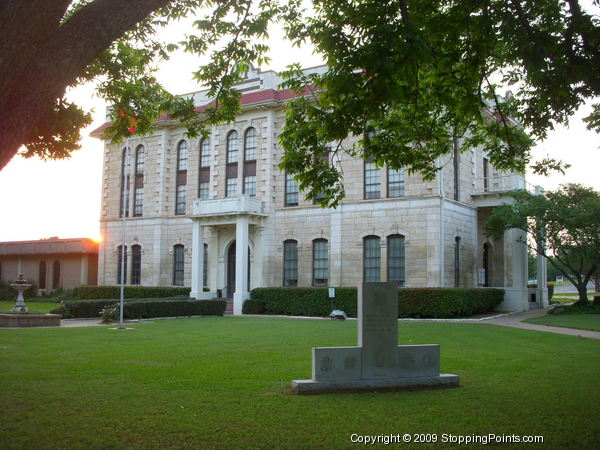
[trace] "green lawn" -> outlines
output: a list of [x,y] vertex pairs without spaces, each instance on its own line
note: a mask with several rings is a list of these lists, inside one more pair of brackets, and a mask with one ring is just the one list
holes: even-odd
[[[541,435],[547,448],[594,448],[600,439],[598,374],[600,370],[600,341],[483,324],[449,323],[400,323],[400,344],[442,343],[442,372],[461,375],[461,388],[431,391],[310,396],[291,396],[288,388],[290,380],[311,378],[311,346],[356,346],[356,321],[208,317],[189,319],[165,320],[133,325],[134,330],[118,331],[105,327],[0,330],[0,396],[2,403],[0,442],[4,448],[336,448],[354,447],[349,438],[354,433],[365,435],[420,433],[454,434]],[[423,443],[413,448],[428,448]]]
[[[59,306],[60,305],[56,303],[44,302],[29,302],[28,303],[26,299],[25,303],[28,309],[33,312],[42,313],[47,313],[51,310]],[[0,301],[0,312],[9,312],[15,304],[15,301]]]
[[525,322],[543,325],[578,329],[585,330],[600,331],[600,314],[561,314],[559,315],[548,315],[525,320]]

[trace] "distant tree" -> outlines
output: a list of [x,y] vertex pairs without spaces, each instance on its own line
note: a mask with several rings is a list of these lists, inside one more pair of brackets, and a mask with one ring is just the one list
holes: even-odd
[[530,251],[528,251],[528,278],[529,280],[536,279],[537,275],[537,265],[536,254]]
[[567,184],[554,191],[548,191],[541,195],[534,195],[526,191],[515,191],[508,194],[514,199],[513,203],[500,205],[493,210],[485,225],[486,234],[500,238],[506,229],[517,228],[527,232],[534,244],[525,242],[531,250],[547,258],[549,263],[555,267],[576,287],[579,294],[579,302],[587,303],[587,285],[600,266],[600,193],[590,188],[577,184]]
[[[99,95],[114,106],[109,137],[118,141],[129,134],[134,119],[135,133],[151,133],[153,122],[163,111],[180,120],[192,136],[205,130],[206,125],[234,120],[239,108],[239,92],[233,88],[251,64],[265,63],[267,30],[270,23],[281,23],[292,46],[310,42],[331,69],[325,74],[302,75],[297,69],[288,70],[286,86],[309,95],[290,104],[281,140],[286,152],[281,167],[295,174],[310,198],[324,192],[333,206],[343,197],[340,168],[320,158],[326,146],[396,168],[402,166],[431,178],[436,174],[438,157],[449,153],[458,139],[463,149],[482,145],[497,168],[524,170],[530,159],[531,137],[543,138],[554,123],[565,123],[579,105],[600,95],[600,34],[597,17],[585,12],[577,0],[490,0],[485,2],[433,0],[314,0],[306,11],[301,0],[69,0],[8,0],[0,3],[0,169],[25,145],[24,155],[63,159],[79,146],[80,130],[90,122],[90,116],[63,98],[67,89],[87,81],[97,81]],[[195,55],[211,54],[211,60],[193,75],[208,87],[214,103],[201,117],[196,114],[191,100],[173,96],[160,85],[152,74],[157,64],[178,47]],[[195,29],[178,45],[160,40],[161,28],[186,16],[196,16]],[[533,166],[540,172],[563,167],[559,161],[547,159]],[[364,136],[354,148],[343,148],[341,142],[348,136]],[[589,128],[600,129],[600,107],[588,119]],[[498,92],[510,86],[515,96],[502,97]]]

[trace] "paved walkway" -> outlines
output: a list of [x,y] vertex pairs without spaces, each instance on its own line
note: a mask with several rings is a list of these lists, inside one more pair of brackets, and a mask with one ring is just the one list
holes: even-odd
[[583,330],[568,328],[540,325],[522,322],[524,320],[536,317],[540,317],[546,315],[547,311],[546,309],[539,309],[529,311],[509,314],[481,321],[482,323],[519,328],[561,334],[577,336],[594,339],[600,339],[600,332],[595,331]]

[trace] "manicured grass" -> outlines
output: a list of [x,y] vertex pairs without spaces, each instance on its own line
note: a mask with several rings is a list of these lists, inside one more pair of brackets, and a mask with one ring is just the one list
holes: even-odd
[[[30,311],[40,313],[47,313],[58,306],[57,303],[43,302],[29,302],[25,299],[25,304]],[[9,312],[15,304],[15,301],[0,301],[0,312]]]
[[600,314],[563,314],[561,315],[548,315],[525,320],[525,322],[543,325],[561,327],[595,331],[600,331]]
[[[446,433],[459,434],[542,435],[547,448],[594,448],[600,439],[598,374],[600,370],[600,341],[483,324],[447,323],[400,323],[400,344],[442,343],[442,372],[461,375],[461,388],[429,391],[311,396],[292,396],[288,390],[290,380],[311,378],[310,348],[314,346],[356,346],[356,321],[208,317],[191,319],[163,320],[131,326],[136,329],[122,332],[103,327],[0,330],[0,395],[2,399],[2,421],[0,441],[7,448],[340,448],[353,447],[349,437],[354,433],[362,434]],[[428,444],[432,448],[449,448],[439,444]],[[414,448],[429,448],[426,443]]]

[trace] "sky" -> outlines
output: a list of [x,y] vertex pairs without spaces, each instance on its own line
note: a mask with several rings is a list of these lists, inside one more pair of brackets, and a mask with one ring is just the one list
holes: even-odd
[[[100,140],[89,137],[89,133],[105,122],[105,104],[94,95],[93,85],[78,87],[67,94],[68,98],[88,110],[93,111],[93,123],[82,134],[82,149],[73,153],[71,159],[59,161],[42,161],[38,159],[27,159],[17,156],[0,172],[0,190],[2,209],[0,224],[0,241],[34,240],[56,236],[62,238],[85,237],[100,240],[99,227],[103,150],[103,145]],[[550,133],[546,140],[537,144],[533,151],[533,161],[548,156],[567,161],[572,167],[563,175],[556,174],[549,177],[542,177],[527,173],[527,182],[551,190],[563,183],[580,183],[600,191],[600,136],[586,129],[581,119],[591,110],[587,104],[573,116],[568,127],[560,126]],[[176,94],[183,94],[202,89],[192,79],[192,71],[197,69],[200,61],[188,55],[177,54],[170,60],[161,64],[158,77],[167,89]],[[320,57],[306,49],[290,48],[275,29],[271,45],[271,62],[261,67],[262,70],[281,70],[291,63],[300,62],[304,68],[322,64]]]

